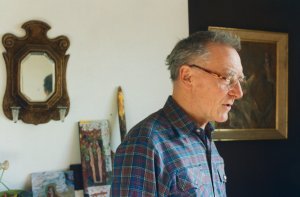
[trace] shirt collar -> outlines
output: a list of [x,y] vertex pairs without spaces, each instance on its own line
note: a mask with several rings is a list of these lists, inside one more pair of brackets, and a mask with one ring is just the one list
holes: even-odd
[[205,127],[204,129],[200,128],[197,129],[201,132],[204,132],[206,136],[207,136],[209,140],[212,140],[212,135],[211,134],[214,130],[215,129],[213,125],[213,123],[212,125],[209,121],[208,123]]
[[[196,122],[191,119],[188,115],[175,101],[172,97],[173,96],[169,96],[163,108],[163,110],[166,115],[167,119],[171,122],[172,126],[176,129],[179,135],[186,135],[190,133],[191,132],[196,132],[196,129],[198,129]],[[211,133],[214,129],[213,125],[210,123],[208,123],[205,128],[206,134],[210,139],[211,137]]]

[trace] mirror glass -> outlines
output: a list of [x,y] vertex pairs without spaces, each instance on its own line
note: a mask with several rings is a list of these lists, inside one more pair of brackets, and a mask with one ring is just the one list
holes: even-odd
[[31,52],[22,59],[20,69],[21,70],[20,75],[20,90],[23,95],[31,102],[41,102],[45,101],[52,96],[55,91],[55,63],[53,59],[49,57],[47,53],[43,52]]

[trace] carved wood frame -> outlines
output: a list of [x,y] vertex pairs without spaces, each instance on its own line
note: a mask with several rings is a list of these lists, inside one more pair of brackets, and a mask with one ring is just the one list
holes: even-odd
[[[19,119],[26,123],[35,124],[48,123],[51,119],[56,120],[60,119],[58,107],[61,106],[67,107],[66,115],[68,114],[70,106],[69,96],[67,92],[66,77],[66,72],[67,62],[70,56],[65,54],[70,44],[69,39],[65,36],[61,36],[51,39],[47,38],[47,32],[51,27],[43,21],[32,20],[23,24],[22,27],[26,32],[25,37],[18,37],[10,33],[5,34],[2,38],[2,43],[6,50],[3,55],[6,64],[7,76],[7,80],[6,89],[3,101],[3,110],[6,117],[12,120],[12,114],[11,107],[16,106],[20,107],[19,115]],[[55,88],[54,92],[50,98],[44,102],[34,102],[30,101],[21,93],[20,84],[20,71],[22,59],[31,52],[45,52],[55,63]]]

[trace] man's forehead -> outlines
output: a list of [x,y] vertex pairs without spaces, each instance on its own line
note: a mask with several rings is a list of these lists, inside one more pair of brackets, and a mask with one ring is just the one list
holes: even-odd
[[213,45],[210,51],[210,54],[208,58],[209,61],[223,71],[228,73],[229,74],[233,73],[236,74],[241,74],[243,73],[243,69],[241,64],[241,60],[239,55],[237,51],[233,48],[227,45],[215,45],[214,47]]
[[242,67],[238,67],[241,69],[237,69],[236,67],[232,66],[230,67],[223,67],[225,68],[221,69],[221,73],[222,72],[229,76],[237,76],[244,77],[244,75]]

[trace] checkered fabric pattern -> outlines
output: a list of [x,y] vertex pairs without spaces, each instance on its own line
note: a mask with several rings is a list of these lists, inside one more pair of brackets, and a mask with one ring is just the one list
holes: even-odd
[[[224,163],[217,150],[214,143],[211,142],[211,175],[206,155],[206,148],[199,136],[197,125],[188,116],[176,103],[170,96],[162,109],[149,116],[134,127],[128,134],[117,150],[114,158],[113,181],[111,188],[111,196],[115,197],[128,196],[132,197],[137,196],[149,197],[156,196],[177,196],[222,197],[226,197],[225,185],[226,179],[224,171]],[[204,130],[212,132],[214,128],[209,123]]]

